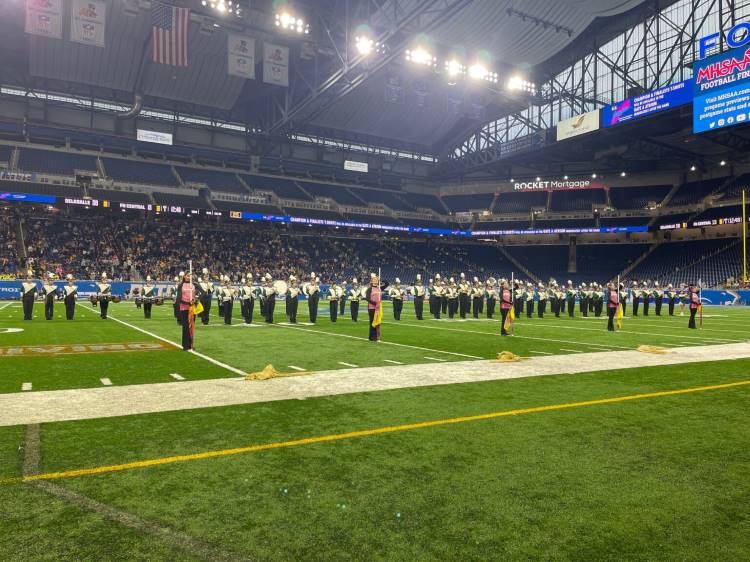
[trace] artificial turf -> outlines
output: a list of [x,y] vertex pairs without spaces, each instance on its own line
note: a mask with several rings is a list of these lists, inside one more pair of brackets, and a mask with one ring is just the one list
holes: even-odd
[[[274,326],[266,325],[257,313],[251,328],[243,323],[236,305],[233,325],[227,327],[214,312],[209,326],[197,325],[195,346],[198,351],[244,372],[258,371],[270,363],[280,371],[341,369],[349,366],[372,367],[391,365],[494,358],[499,351],[508,350],[524,356],[632,349],[642,344],[675,347],[744,341],[750,324],[750,310],[708,307],[703,330],[687,330],[687,317],[650,316],[625,319],[623,330],[615,334],[606,332],[606,318],[556,318],[548,313],[545,318],[517,319],[513,337],[501,338],[499,320],[449,319],[417,321],[409,303],[399,323],[395,321],[387,304],[382,330],[383,342],[376,345],[367,341],[367,317],[361,313],[359,323],[352,323],[347,314],[334,324],[327,316],[327,306],[322,305],[317,324],[309,326],[305,302],[300,304],[299,325],[286,324],[282,305],[277,308]],[[165,351],[91,354],[79,355],[0,357],[3,373],[0,379],[0,392],[20,392],[24,383],[32,383],[33,391],[101,386],[100,378],[108,378],[116,385],[164,382],[174,381],[169,375],[176,373],[186,379],[217,378],[238,375],[192,354],[185,354],[173,348]],[[110,320],[102,321],[86,302],[78,307],[76,320],[69,322],[62,319],[23,322],[19,303],[0,303],[0,347],[60,344],[78,344],[158,341],[137,328],[174,342],[180,342],[180,329],[173,318],[171,306],[154,307],[153,318],[147,321],[131,302],[110,306]],[[3,333],[2,327],[21,328],[23,332]],[[42,308],[37,305],[37,317]]]
[[[750,456],[749,386],[729,389],[532,414],[218,458],[63,480],[57,484],[171,529],[186,533],[239,560],[743,560],[750,551],[750,489],[747,485]],[[42,471],[63,470],[494,411],[749,380],[750,359],[408,389],[42,425]],[[155,538],[138,534],[71,507],[24,484],[5,484],[0,489],[7,501],[0,522],[0,558],[10,560],[178,560],[194,555]],[[0,429],[0,449],[16,459],[0,465],[4,477],[20,475],[23,428]]]

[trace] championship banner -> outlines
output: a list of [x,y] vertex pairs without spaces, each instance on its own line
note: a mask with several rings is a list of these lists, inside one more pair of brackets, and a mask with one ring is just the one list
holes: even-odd
[[105,48],[105,37],[106,5],[103,0],[72,0],[71,9],[71,26],[70,39],[74,42],[97,47]]
[[596,110],[568,119],[558,122],[557,127],[557,141],[565,140],[571,138],[584,134],[598,130],[600,125],[600,109]]
[[255,79],[255,39],[244,36],[235,34],[228,34],[228,74],[247,79]]
[[263,82],[270,84],[289,87],[289,48],[268,43],[264,43],[263,64]]
[[25,33],[53,38],[62,39],[62,0],[27,0],[26,7]]

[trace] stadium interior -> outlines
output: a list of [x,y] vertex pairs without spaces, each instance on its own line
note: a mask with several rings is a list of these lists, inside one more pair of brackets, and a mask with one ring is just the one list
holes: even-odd
[[747,473],[750,343],[746,194],[750,186],[750,124],[746,93],[750,38],[750,1],[742,0],[169,0],[7,0],[0,3],[0,376],[0,507],[1,560],[748,560],[750,545]]

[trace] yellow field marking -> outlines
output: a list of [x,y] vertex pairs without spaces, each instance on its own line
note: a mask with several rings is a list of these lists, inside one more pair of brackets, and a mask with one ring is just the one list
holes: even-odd
[[77,344],[61,344],[0,347],[0,357],[8,357],[29,356],[46,357],[64,355],[135,352],[168,351],[173,351],[172,347],[161,342],[125,342],[119,343]]
[[98,467],[47,473],[9,480],[4,482],[27,482],[60,479],[117,472],[182,462],[237,455],[242,454],[357,438],[455,424],[519,415],[569,409],[638,400],[702,392],[750,385],[750,380],[714,385],[623,396],[610,398],[509,410],[476,415],[421,422],[327,435],[236,448],[173,456]]

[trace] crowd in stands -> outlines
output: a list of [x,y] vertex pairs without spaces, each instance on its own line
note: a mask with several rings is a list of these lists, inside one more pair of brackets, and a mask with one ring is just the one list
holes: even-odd
[[9,212],[0,212],[0,279],[12,279],[16,277],[17,259],[17,224]]

